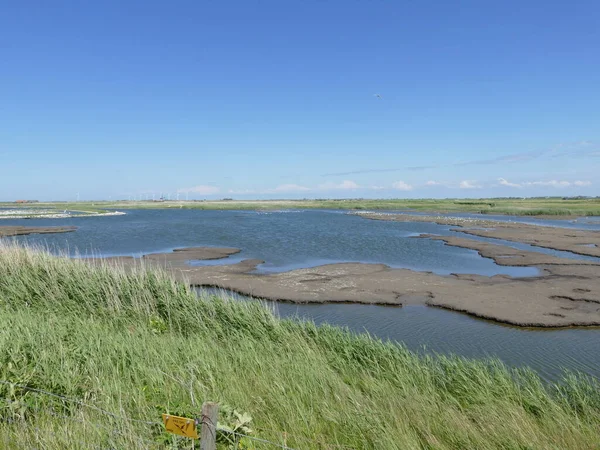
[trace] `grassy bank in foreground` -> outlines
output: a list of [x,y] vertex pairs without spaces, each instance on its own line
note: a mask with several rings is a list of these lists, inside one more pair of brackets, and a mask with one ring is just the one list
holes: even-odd
[[[337,328],[277,319],[265,308],[255,303],[243,304],[217,297],[198,299],[190,289],[157,272],[135,271],[131,273],[108,266],[90,266],[80,261],[62,259],[12,246],[0,246],[0,379],[70,397],[118,415],[152,422],[160,420],[160,413],[197,415],[202,401],[211,400],[251,415],[254,436],[280,443],[287,431],[287,446],[298,449],[497,448],[597,448],[600,437],[600,394],[595,383],[568,377],[560,387],[546,385],[531,371],[511,371],[498,362],[439,357],[419,357],[399,346],[352,334]],[[7,448],[186,448],[186,442],[166,436],[160,426],[117,419],[96,409],[0,383],[0,446]],[[221,422],[233,426],[233,419],[224,413]],[[250,448],[275,448],[253,441]]]
[[[387,199],[299,200],[258,200],[240,201],[236,200],[196,201],[166,201],[162,202],[142,201],[53,203],[43,203],[33,204],[28,207],[46,207],[93,212],[101,210],[150,209],[166,209],[170,208],[216,210],[268,210],[291,209],[337,209],[360,210],[408,210],[445,213],[458,212],[468,212],[473,213],[541,216],[600,216],[600,198],[582,199],[542,198],[516,199],[496,199]],[[8,207],[12,204],[0,204],[0,207]]]

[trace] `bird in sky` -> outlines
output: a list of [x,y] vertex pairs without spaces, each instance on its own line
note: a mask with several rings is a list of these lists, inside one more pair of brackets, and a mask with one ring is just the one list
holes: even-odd
[[375,97],[379,99],[382,99],[382,96],[379,94],[374,94],[374,98]]

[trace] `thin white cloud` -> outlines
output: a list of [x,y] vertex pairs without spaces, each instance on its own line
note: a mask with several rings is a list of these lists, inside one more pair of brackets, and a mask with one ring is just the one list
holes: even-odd
[[270,192],[277,193],[284,193],[303,192],[310,191],[310,188],[296,184],[284,184],[278,186],[270,191]]
[[498,178],[499,184],[501,186],[511,187],[515,188],[530,187],[546,187],[565,188],[573,186],[583,187],[584,186],[590,186],[592,182],[578,180],[573,182],[562,180],[536,181],[527,181],[520,183],[516,183],[510,182],[503,178]]
[[184,188],[178,189],[177,193],[193,193],[201,195],[213,195],[219,192],[219,188],[214,186],[204,185],[199,185],[194,187]]
[[334,183],[330,182],[322,184],[318,186],[318,190],[347,190],[358,189],[362,187],[355,182],[350,180],[345,180],[340,183]]
[[403,181],[397,181],[392,184],[392,187],[395,189],[403,191],[410,191],[414,188],[411,185]]
[[501,186],[511,187],[516,188],[521,188],[522,186],[521,184],[515,183],[510,182],[503,178],[498,178],[498,180]]
[[229,189],[227,192],[234,195],[262,195],[266,194],[287,193],[292,193],[312,191],[310,188],[295,184],[284,184],[278,186],[275,188],[261,190],[251,189]]
[[359,185],[353,181],[345,180],[344,182],[338,183],[329,182],[315,187],[309,187],[292,183],[280,185],[274,188],[258,190],[243,189],[241,190],[228,190],[230,194],[247,195],[256,194],[254,195],[269,194],[274,194],[318,192],[337,190],[348,190],[363,189],[380,190],[386,188],[382,186],[372,186],[368,187]]
[[[443,187],[451,189],[458,188],[468,190],[482,189],[485,185],[475,180],[463,180],[459,182],[445,182],[429,180],[424,183],[413,185],[401,180],[387,185],[361,185],[349,179],[339,183],[329,182],[313,187],[309,187],[292,183],[280,185],[274,188],[262,189],[228,189],[227,194],[246,196],[253,195],[282,194],[318,193],[336,191],[353,191],[357,190],[374,191],[396,190],[401,191],[412,191],[416,189],[427,187]],[[585,180],[566,181],[562,180],[549,180],[525,181],[513,182],[501,177],[497,179],[497,184],[485,184],[490,187],[502,187],[520,189],[539,187],[556,188],[570,188],[591,186],[592,182]],[[194,193],[200,195],[212,195],[221,191],[216,186],[201,185],[189,188],[179,189],[178,193]]]
[[256,194],[260,194],[260,192],[250,189],[243,189],[239,190],[233,189],[229,189],[228,192],[229,194],[244,195]]
[[478,185],[476,181],[470,180],[464,180],[459,183],[459,188],[462,189],[478,189],[482,187],[481,185]]
[[383,167],[322,174],[321,176],[349,176],[359,174],[396,172],[408,170],[412,171],[417,170],[425,170],[443,167],[456,167],[477,165],[518,164],[530,162],[538,159],[564,157],[580,157],[584,158],[600,156],[599,143],[586,140],[576,142],[559,144],[545,149],[530,151],[523,151],[491,158],[478,160],[469,160],[461,162],[424,166]]
[[551,180],[549,181],[540,181],[524,182],[523,185],[528,186],[535,186],[552,187],[563,188],[568,187],[572,184],[570,182],[566,181]]
[[348,180],[344,180],[339,186],[339,189],[356,189],[360,187],[358,184],[353,181]]

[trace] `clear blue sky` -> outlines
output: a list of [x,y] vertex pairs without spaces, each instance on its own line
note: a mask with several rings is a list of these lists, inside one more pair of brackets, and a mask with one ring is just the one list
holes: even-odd
[[3,2],[0,28],[0,200],[29,199],[103,199],[166,193],[194,198],[401,197],[455,197],[600,194],[600,1],[584,1],[281,1],[137,1],[25,1]]

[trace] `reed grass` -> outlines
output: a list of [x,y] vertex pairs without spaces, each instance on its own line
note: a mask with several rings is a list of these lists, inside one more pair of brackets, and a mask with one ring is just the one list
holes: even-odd
[[[0,384],[0,445],[4,448],[190,448],[190,442],[167,435],[159,425],[118,419],[95,408],[133,419],[158,423],[162,413],[197,416],[203,401],[215,401],[251,416],[254,436],[298,449],[385,449],[598,448],[600,424],[600,395],[597,382],[570,373],[557,385],[546,384],[531,370],[509,369],[497,360],[475,360],[443,356],[418,356],[402,346],[334,327],[276,318],[268,308],[256,302],[240,302],[221,296],[202,297],[163,273],[141,267],[132,270],[103,263],[91,263],[52,256],[43,251],[0,243],[0,378],[20,385]],[[75,399],[94,408],[20,388],[24,385]],[[245,441],[246,448],[276,448],[259,442]],[[222,415],[219,420],[224,423],[231,419]]]

